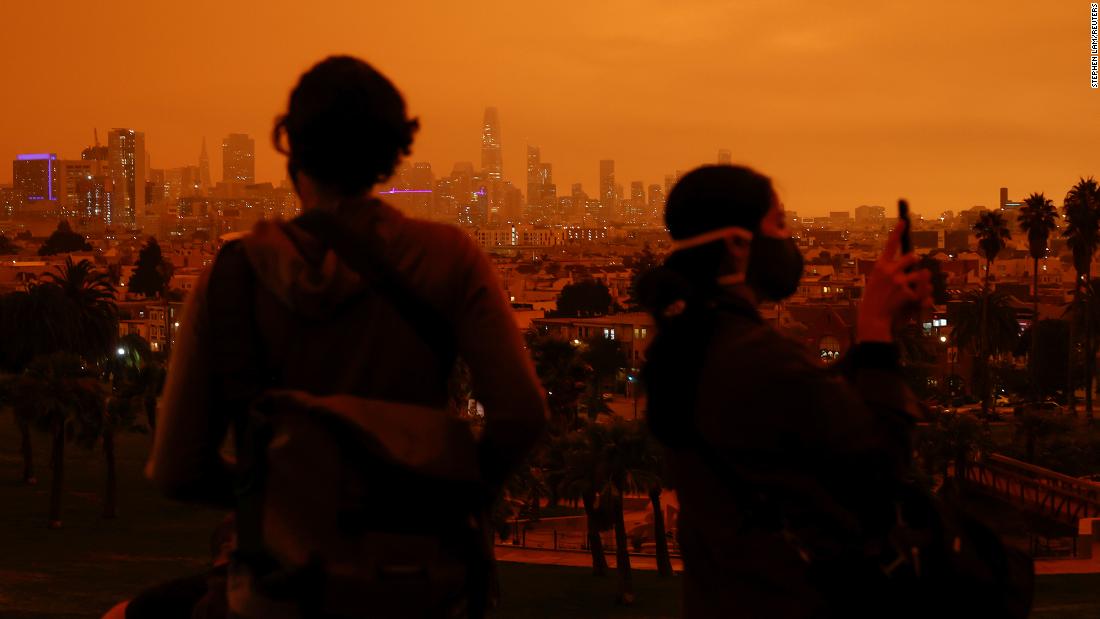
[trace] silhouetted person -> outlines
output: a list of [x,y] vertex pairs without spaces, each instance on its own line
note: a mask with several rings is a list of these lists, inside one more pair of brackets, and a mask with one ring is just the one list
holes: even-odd
[[[288,156],[288,171],[302,204],[302,215],[290,222],[260,222],[241,240],[227,243],[189,297],[177,335],[148,474],[167,495],[192,501],[237,507],[239,546],[229,571],[229,605],[238,616],[473,616],[481,612],[491,549],[477,516],[536,441],[545,424],[545,401],[495,271],[475,243],[457,227],[410,219],[370,193],[408,153],[417,121],[406,118],[405,101],[389,81],[365,62],[351,57],[329,57],[306,72],[292,91],[287,112],[275,122],[275,146]],[[474,395],[484,405],[484,426],[475,445],[467,428],[442,418],[448,401],[448,380],[457,356],[468,365]],[[237,472],[218,454],[232,426],[236,449]],[[463,427],[470,442],[470,458],[464,459]]]
[[[891,327],[908,312],[929,302],[931,287],[927,271],[904,271],[917,260],[913,255],[899,256],[899,229],[895,229],[868,279],[853,331],[857,342],[837,368],[825,368],[818,357],[768,324],[757,311],[761,302],[781,301],[796,292],[802,272],[802,257],[785,223],[784,211],[769,178],[741,166],[706,166],[686,174],[669,193],[665,216],[674,251],[644,283],[658,326],[645,370],[651,429],[669,449],[681,509],[678,533],[685,565],[684,617],[855,617],[862,608],[874,608],[877,591],[853,590],[861,580],[843,564],[847,549],[868,539],[867,530],[892,521],[890,491],[909,466],[909,434],[919,410],[900,373]],[[838,549],[839,561],[829,557],[828,547]],[[901,616],[905,609],[895,608],[885,616]]]

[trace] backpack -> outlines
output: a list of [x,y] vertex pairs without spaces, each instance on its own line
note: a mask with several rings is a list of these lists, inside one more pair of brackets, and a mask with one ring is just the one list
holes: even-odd
[[[492,554],[482,521],[492,497],[481,481],[475,440],[469,425],[442,409],[344,394],[317,394],[281,389],[268,368],[254,314],[256,278],[239,242],[231,242],[220,251],[210,278],[209,305],[216,361],[215,389],[226,416],[233,421],[236,444],[236,511],[238,543],[229,576],[229,608],[244,617],[424,617],[481,616],[487,606]],[[313,209],[292,222],[319,239],[399,311],[436,353],[448,372],[455,361],[454,337],[447,321],[406,286],[394,269],[372,254],[370,243],[352,237],[332,214]]]
[[896,479],[890,498],[895,518],[879,527],[885,534],[865,531],[861,539],[824,539],[789,529],[781,509],[762,490],[747,482],[735,463],[722,456],[696,428],[693,414],[696,388],[719,311],[744,312],[743,308],[692,304],[680,315],[658,316],[659,330],[649,349],[642,377],[650,399],[646,420],[657,439],[670,449],[693,451],[724,483],[724,489],[737,503],[747,525],[761,535],[773,535],[802,559],[809,578],[839,616],[946,617],[987,617],[1023,619],[1030,613],[1034,585],[1033,564],[1026,554],[1005,545],[993,530],[972,515],[952,496],[938,496],[912,479]]

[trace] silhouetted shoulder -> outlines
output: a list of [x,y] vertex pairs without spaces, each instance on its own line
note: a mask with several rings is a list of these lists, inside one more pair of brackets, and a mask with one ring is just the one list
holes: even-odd
[[709,353],[712,361],[718,362],[724,369],[749,375],[779,371],[785,372],[816,371],[822,369],[814,361],[808,349],[801,343],[781,333],[769,325],[737,317],[731,317],[720,321],[714,337],[713,345]]

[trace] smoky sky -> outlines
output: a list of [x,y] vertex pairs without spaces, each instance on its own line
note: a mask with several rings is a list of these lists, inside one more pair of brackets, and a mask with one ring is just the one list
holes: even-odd
[[[177,2],[5,2],[0,15],[0,55],[5,86],[0,105],[0,159],[9,160],[21,152],[53,152],[71,158],[113,126],[143,130],[154,169],[196,164],[203,137],[207,139],[215,180],[220,179],[220,139],[230,132],[249,132],[257,141],[257,179],[279,182],[285,174],[284,160],[270,147],[270,128],[298,74],[326,55],[345,53],[364,57],[397,83],[422,125],[411,160],[431,162],[436,175],[448,174],[456,161],[479,161],[479,130],[485,105],[500,109],[505,177],[524,187],[526,145],[539,145],[561,194],[575,181],[596,194],[599,159],[615,159],[617,180],[629,191],[631,181],[663,184],[664,175],[714,161],[720,148],[774,178],[788,209],[810,215],[909,198],[915,210],[927,216],[997,202],[998,188],[1006,185],[1015,199],[1040,190],[1060,204],[1066,190],[1079,176],[1100,175],[1100,91],[1089,88],[1089,3],[1073,0],[1052,2],[844,1],[836,2],[615,0],[600,2],[367,2],[355,1]],[[11,167],[0,164],[0,182],[11,182]]]

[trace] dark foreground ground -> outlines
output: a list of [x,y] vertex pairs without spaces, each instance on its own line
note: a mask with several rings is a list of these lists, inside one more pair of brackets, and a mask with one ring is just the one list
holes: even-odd
[[[221,513],[170,503],[159,498],[140,475],[149,436],[129,435],[121,437],[119,450],[120,516],[114,520],[101,519],[102,454],[69,446],[62,530],[46,529],[50,476],[46,440],[36,437],[39,484],[30,488],[21,484],[18,435],[8,414],[0,415],[0,615],[3,619],[56,617],[95,618],[117,601],[150,584],[203,570],[209,554],[208,535],[222,517]],[[503,599],[498,617],[513,618],[600,617],[657,619],[677,617],[679,579],[658,579],[652,571],[635,573],[637,603],[629,609],[615,605],[616,578],[593,578],[586,569],[509,563],[501,566]],[[1100,618],[1100,575],[1039,577],[1037,605],[1033,617],[1044,619]]]

